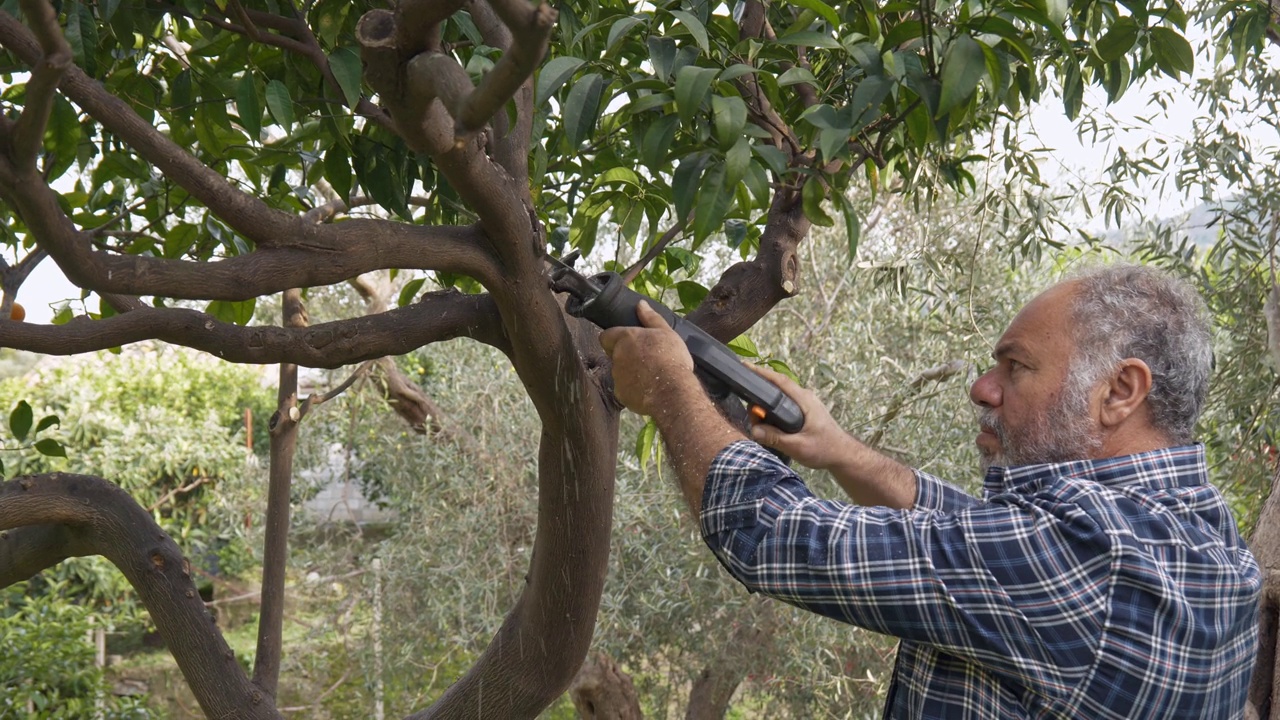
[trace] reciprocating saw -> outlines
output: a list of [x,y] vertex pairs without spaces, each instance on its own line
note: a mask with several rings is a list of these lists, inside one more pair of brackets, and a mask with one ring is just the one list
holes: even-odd
[[712,397],[719,399],[730,393],[745,401],[755,417],[786,432],[795,433],[803,427],[804,417],[798,405],[775,385],[747,368],[733,351],[691,322],[679,316],[667,307],[628,288],[618,273],[606,272],[587,277],[574,270],[571,265],[577,256],[576,250],[561,261],[552,257],[551,288],[570,296],[565,308],[572,315],[589,320],[603,329],[620,326],[641,327],[635,308],[642,300],[663,317],[685,343],[695,363],[695,371]]

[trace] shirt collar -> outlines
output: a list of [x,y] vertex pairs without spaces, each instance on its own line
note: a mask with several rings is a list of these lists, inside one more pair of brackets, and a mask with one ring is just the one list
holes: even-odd
[[1164,448],[1143,453],[1099,459],[1005,467],[994,466],[989,468],[984,479],[984,490],[988,496],[1014,491],[1027,492],[1060,478],[1067,477],[1090,481],[1109,486],[1138,485],[1151,488],[1165,488],[1208,484],[1204,445],[1198,444]]

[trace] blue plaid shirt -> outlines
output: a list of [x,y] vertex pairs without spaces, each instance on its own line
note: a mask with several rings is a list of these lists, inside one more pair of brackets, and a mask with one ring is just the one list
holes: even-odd
[[701,525],[705,540],[730,573],[750,589],[845,622],[902,638],[885,709],[886,718],[1051,718],[1101,720],[1240,718],[1257,648],[1256,610],[1262,577],[1220,493],[1208,483],[1203,447],[1188,446],[1111,459],[990,469],[981,501],[924,472],[917,472],[917,501],[912,511],[817,500],[793,472],[757,444],[740,440],[721,452],[711,467],[704,492]]

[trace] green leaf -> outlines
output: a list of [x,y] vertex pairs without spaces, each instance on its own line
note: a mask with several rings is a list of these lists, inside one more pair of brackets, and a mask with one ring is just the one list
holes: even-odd
[[848,262],[852,263],[856,256],[860,241],[861,225],[861,220],[851,200],[843,193],[837,193],[836,197],[840,204],[846,230],[848,254]]
[[796,6],[814,11],[833,27],[837,27],[841,25],[840,18],[834,9],[830,6],[818,0],[788,0],[789,3]]
[[846,128],[826,128],[819,131],[819,147],[823,159],[829,162],[837,158],[848,145],[850,138],[850,131]]
[[704,54],[710,54],[709,41],[707,31],[703,23],[696,17],[690,13],[679,10],[672,10],[671,12],[691,34]]
[[54,439],[50,438],[46,438],[36,442],[34,446],[35,450],[42,455],[52,457],[67,457],[65,449],[61,443]]
[[986,62],[980,43],[967,35],[960,35],[949,47],[944,57],[941,75],[941,95],[935,117],[939,117],[948,112],[957,105],[969,99],[986,73]]
[[323,160],[323,173],[325,178],[333,188],[335,192],[342,200],[347,201],[351,200],[351,191],[353,184],[353,173],[346,150],[340,143],[335,143],[325,153]]
[[348,108],[355,108],[362,96],[362,65],[361,60],[357,53],[348,48],[341,48],[329,54],[329,62],[331,70],[341,89]]
[[752,157],[751,142],[747,137],[739,137],[726,154],[726,185],[731,188],[736,186],[745,176]]
[[697,191],[697,205],[693,222],[694,238],[695,245],[699,243],[714,231],[720,227],[734,197],[732,190],[725,185],[726,168],[724,164],[716,163],[708,168]]
[[1075,64],[1070,63],[1066,65],[1065,75],[1062,80],[1064,110],[1069,119],[1074,120],[1078,115],[1082,107],[1083,91],[1083,82],[1080,73]]
[[797,84],[806,83],[818,88],[818,82],[815,76],[809,69],[797,66],[793,66],[777,78],[777,84],[781,87],[785,87]]
[[35,433],[38,434],[52,426],[57,425],[60,427],[60,418],[56,415],[48,415],[43,417],[36,426]]
[[1099,57],[1105,61],[1110,62],[1124,57],[1134,45],[1137,40],[1139,32],[1139,27],[1132,17],[1121,17],[1113,23],[1107,33],[1097,41],[1095,48]]
[[781,360],[775,359],[765,361],[765,365],[777,372],[784,374],[794,381],[798,383],[800,382],[798,375],[792,369],[788,364]]
[[742,134],[747,118],[747,107],[741,97],[713,95],[711,99],[713,118],[718,142],[723,147],[729,147],[742,138]]
[[1176,79],[1183,73],[1191,73],[1194,69],[1194,53],[1188,41],[1178,31],[1165,27],[1156,27],[1150,29],[1150,39],[1151,47],[1156,63],[1162,71]]
[[676,58],[678,50],[677,44],[673,38],[650,36],[647,41],[648,48],[656,77],[664,82],[669,80]]
[[686,313],[691,311],[699,306],[705,298],[709,291],[706,287],[692,280],[685,280],[677,283],[676,286],[677,293],[682,305],[682,312]]
[[561,56],[548,61],[541,69],[538,75],[535,94],[536,104],[540,106],[556,93],[559,89],[586,61],[575,57]]
[[649,418],[641,430],[637,438],[636,453],[640,463],[642,471],[646,469],[650,458],[654,457],[656,463],[657,433],[657,426],[654,418]]
[[98,46],[97,25],[91,11],[79,2],[74,2],[65,6],[67,16],[65,34],[66,40],[70,46],[75,64],[81,68],[91,77],[97,77],[96,52]]
[[271,115],[287,132],[291,131],[294,121],[293,102],[289,88],[285,83],[277,79],[273,79],[267,83],[266,90],[267,107]]
[[1060,28],[1066,20],[1071,0],[1044,0],[1046,14],[1053,25]]
[[606,44],[606,52],[614,46],[617,41],[633,28],[643,22],[643,18],[635,16],[628,16],[615,21],[610,28]]
[[664,165],[674,139],[679,123],[679,118],[675,115],[666,115],[653,122],[645,132],[641,145],[641,159],[645,166],[655,173]]
[[262,108],[258,93],[258,84],[252,72],[246,70],[237,88],[236,101],[236,106],[241,125],[245,130],[251,141],[256,142],[261,139],[261,130]]
[[676,208],[677,220],[685,220],[692,208],[708,158],[704,152],[698,152],[682,158],[673,175],[672,186]]
[[239,302],[223,301],[211,301],[204,311],[224,322],[240,325],[247,325],[252,319],[257,298]]
[[82,133],[76,109],[60,94],[55,96],[44,136],[44,145],[49,154],[45,160],[45,173],[48,180],[59,178],[75,163]]
[[759,351],[756,345],[747,335],[743,334],[726,343],[728,347],[741,357],[756,358],[760,357]]
[[62,303],[50,322],[54,325],[63,325],[71,321],[74,317],[74,313],[69,304],[70,303]]
[[835,39],[824,33],[806,30],[778,37],[777,42],[785,45],[842,50],[843,46]]
[[679,116],[683,125],[690,125],[694,116],[699,110],[708,93],[717,73],[716,69],[694,66],[686,66],[677,71],[675,86],[675,99]]
[[805,181],[802,191],[802,208],[805,215],[815,226],[830,227],[834,226],[834,221],[824,210],[822,206],[825,196],[825,189],[819,177],[810,177]]
[[758,69],[743,63],[734,63],[721,72],[719,78],[720,82],[731,82],[745,75],[758,73]]
[[30,405],[24,400],[20,400],[11,412],[9,419],[9,424],[10,430],[16,440],[20,442],[25,440],[31,428],[34,421],[33,411]]
[[596,124],[601,100],[606,83],[603,75],[592,73],[580,78],[573,86],[563,107],[565,134],[571,148],[576,148],[590,135]]
[[404,286],[399,294],[398,301],[398,307],[403,307],[412,303],[425,282],[425,278],[418,278],[411,281]]

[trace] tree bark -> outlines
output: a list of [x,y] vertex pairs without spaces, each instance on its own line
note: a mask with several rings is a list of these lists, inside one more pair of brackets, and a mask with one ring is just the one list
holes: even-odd
[[749,610],[733,620],[734,625],[727,643],[721,647],[717,657],[694,679],[685,720],[723,720],[730,706],[730,702],[735,691],[750,674],[761,672],[769,666],[773,654],[777,627],[776,610],[773,601],[757,596],[752,599]]
[[[1245,712],[1246,720],[1280,720],[1280,664],[1276,655],[1280,649],[1280,461],[1273,474],[1270,492],[1258,519],[1256,527],[1248,542],[1263,574],[1263,586],[1259,609],[1259,647],[1253,676],[1251,680]],[[1280,369],[1280,284],[1275,284],[1262,308],[1268,329],[1268,348],[1276,367]]]
[[610,657],[596,653],[584,663],[574,680],[569,692],[570,697],[582,720],[642,720],[643,714],[631,679]]
[[77,554],[101,554],[118,567],[138,593],[206,715],[215,718],[280,718],[271,697],[249,680],[204,605],[191,578],[190,563],[144,508],[118,486],[98,477],[55,473],[22,477],[0,484],[0,531],[43,526],[63,526],[77,536]]

